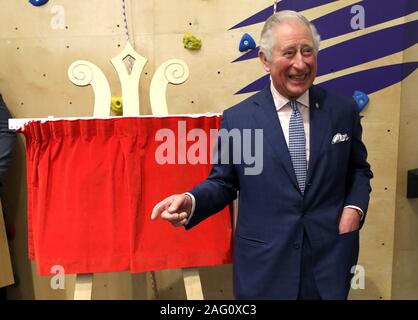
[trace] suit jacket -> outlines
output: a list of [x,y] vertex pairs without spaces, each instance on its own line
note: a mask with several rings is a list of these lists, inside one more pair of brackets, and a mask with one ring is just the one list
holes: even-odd
[[[359,231],[339,235],[339,219],[345,205],[355,205],[367,212],[372,174],[367,159],[367,151],[361,139],[362,131],[358,109],[353,100],[335,95],[316,86],[311,86],[310,91],[310,157],[305,191],[303,196],[299,189],[288,149],[269,87],[252,96],[233,107],[224,111],[221,127],[228,130],[237,129],[241,132],[245,129],[263,129],[263,171],[257,175],[249,175],[245,173],[246,163],[214,163],[209,177],[190,191],[196,199],[196,209],[186,228],[190,228],[220,210],[236,198],[239,190],[238,216],[234,239],[233,261],[234,291],[236,299],[297,299],[299,285],[302,241],[305,230],[311,243],[315,278],[321,297],[325,299],[345,299],[349,292],[352,266],[356,265],[359,251]],[[348,135],[348,140],[332,144],[334,136],[339,133]],[[230,143],[228,152],[243,152],[244,148],[233,148]],[[245,146],[254,152],[254,140]]]
[[0,187],[4,175],[11,160],[11,155],[15,145],[16,141],[16,133],[13,131],[8,129],[8,120],[11,116],[9,111],[6,106],[0,94]]

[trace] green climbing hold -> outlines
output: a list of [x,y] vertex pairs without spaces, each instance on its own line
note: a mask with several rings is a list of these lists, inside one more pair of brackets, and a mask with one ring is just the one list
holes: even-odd
[[201,48],[202,44],[202,40],[193,35],[188,33],[185,33],[183,38],[183,42],[184,48],[192,50],[198,50]]

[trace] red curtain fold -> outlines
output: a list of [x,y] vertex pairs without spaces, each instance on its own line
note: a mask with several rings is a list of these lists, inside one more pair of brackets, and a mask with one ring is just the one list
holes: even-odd
[[[27,124],[22,131],[26,139],[28,199],[28,226],[29,258],[37,261],[38,270],[41,275],[50,275],[53,265],[62,265],[66,274],[130,271],[136,273],[154,270],[213,265],[231,263],[232,217],[230,206],[188,231],[183,228],[175,228],[161,219],[150,221],[150,214],[155,204],[172,194],[185,192],[207,177],[211,167],[209,160],[212,154],[209,141],[212,131],[220,128],[220,116],[189,117],[185,116],[171,116],[76,120],[34,121]],[[201,130],[206,135],[206,163],[191,164],[189,160],[184,164],[178,162],[196,141],[187,141],[180,128]],[[156,160],[156,153],[164,141],[156,141],[156,134],[161,128],[174,134],[176,163],[160,165]],[[178,148],[180,139],[185,145]]]

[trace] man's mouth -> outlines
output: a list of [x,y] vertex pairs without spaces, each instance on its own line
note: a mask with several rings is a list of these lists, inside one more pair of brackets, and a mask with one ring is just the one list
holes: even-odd
[[299,75],[289,75],[289,77],[291,80],[298,81],[302,81],[306,80],[307,77],[307,73]]

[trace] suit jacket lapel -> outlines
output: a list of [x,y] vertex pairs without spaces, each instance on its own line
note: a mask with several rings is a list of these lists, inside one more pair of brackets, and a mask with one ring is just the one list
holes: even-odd
[[311,179],[320,154],[325,136],[329,132],[331,124],[329,112],[324,104],[325,98],[325,93],[314,86],[311,87],[309,92],[310,104],[310,153],[308,170],[306,182],[309,184]]
[[297,180],[294,171],[285,138],[283,133],[270,89],[270,85],[255,96],[254,103],[260,107],[254,109],[253,116],[261,129],[262,127],[264,136],[270,144],[272,148],[275,152],[293,184],[298,188]]

